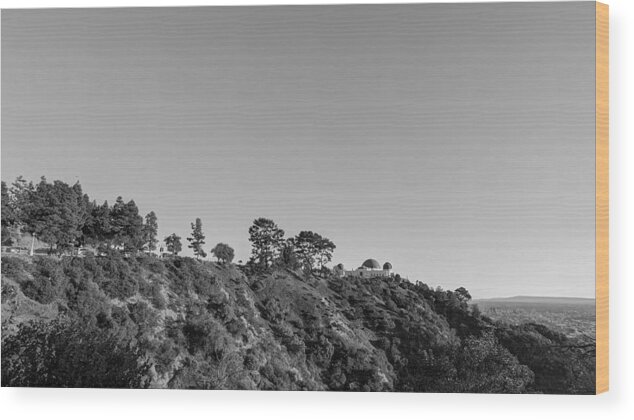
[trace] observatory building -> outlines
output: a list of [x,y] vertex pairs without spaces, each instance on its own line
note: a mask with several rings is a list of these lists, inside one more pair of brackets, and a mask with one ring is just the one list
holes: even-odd
[[334,272],[341,277],[347,276],[351,276],[363,278],[382,277],[387,277],[391,276],[392,265],[388,262],[387,262],[381,266],[376,259],[366,259],[360,267],[354,270],[345,270],[344,264],[339,264],[334,267]]

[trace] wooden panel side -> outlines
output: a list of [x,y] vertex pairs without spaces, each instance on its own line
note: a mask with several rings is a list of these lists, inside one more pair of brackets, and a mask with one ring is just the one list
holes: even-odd
[[596,299],[596,394],[609,390],[609,219],[609,93],[609,10],[606,4],[596,3],[596,173]]

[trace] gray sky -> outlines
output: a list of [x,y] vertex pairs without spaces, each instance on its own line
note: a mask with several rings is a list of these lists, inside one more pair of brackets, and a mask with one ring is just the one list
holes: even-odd
[[173,231],[185,238],[195,217],[202,217],[208,248],[225,241],[236,248],[238,260],[248,258],[248,228],[255,217],[271,217],[291,235],[310,229],[331,238],[337,246],[333,261],[355,269],[366,257],[389,262],[403,275],[446,288],[467,287],[475,297],[526,295],[594,297],[594,2],[574,3],[440,4],[420,5],[18,10],[2,11],[2,179],[10,182],[17,176],[79,181],[92,198],[113,202],[117,195],[135,199],[142,212],[157,211],[162,238]]

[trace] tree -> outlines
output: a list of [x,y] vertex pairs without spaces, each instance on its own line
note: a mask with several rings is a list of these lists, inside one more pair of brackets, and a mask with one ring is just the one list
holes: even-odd
[[27,217],[29,208],[32,201],[32,196],[35,191],[35,187],[32,182],[28,182],[20,175],[14,182],[8,192],[16,221],[22,224],[24,224],[23,220]]
[[81,236],[81,230],[86,220],[87,213],[86,208],[87,203],[81,191],[81,187],[78,183],[72,187],[61,181],[55,181],[49,184],[43,176],[34,190],[29,188],[19,193],[24,194],[21,198],[21,207],[22,219],[27,231],[41,240],[48,243],[51,252],[55,244],[60,251],[75,244],[76,240]]
[[281,266],[287,268],[294,270],[299,268],[301,266],[301,262],[298,259],[294,243],[294,238],[290,238],[285,241],[282,247],[278,260]]
[[264,218],[259,218],[254,220],[253,224],[249,229],[250,241],[252,244],[252,260],[257,262],[263,268],[267,268],[271,266],[274,260],[279,254],[284,243],[284,231],[275,224],[272,220]]
[[17,223],[17,216],[14,210],[13,203],[6,184],[3,180],[1,183],[1,223],[2,227],[7,227],[12,226]]
[[143,248],[144,242],[143,218],[139,213],[138,208],[133,199],[125,203],[121,197],[117,197],[117,199],[111,210],[110,216],[112,232],[114,239],[115,245],[121,246],[127,251],[137,251]]
[[319,234],[311,231],[301,231],[294,239],[293,244],[299,259],[306,270],[311,270],[315,268],[321,268],[332,259],[332,253],[336,246],[327,238],[323,237]]
[[13,207],[13,204],[6,184],[3,180],[1,183],[1,227],[2,231],[1,236],[2,244],[12,244],[11,234],[9,227],[14,226],[17,222],[17,217]]
[[191,243],[187,246],[193,249],[194,254],[198,260],[199,257],[205,258],[207,254],[203,249],[203,245],[205,244],[205,236],[202,230],[202,222],[200,218],[196,218],[195,223],[191,223],[192,236],[186,239]]
[[462,302],[466,302],[471,301],[472,297],[466,288],[462,287],[460,287],[455,290],[455,293],[458,299]]
[[168,252],[170,252],[174,255],[178,255],[178,254],[182,249],[181,237],[177,235],[173,232],[172,234],[165,238],[164,241],[166,244]]
[[157,240],[158,231],[158,227],[157,218],[155,213],[156,212],[152,211],[145,216],[144,233],[144,239],[146,244],[149,251],[153,251],[157,249],[158,239]]
[[95,245],[100,245],[106,243],[110,244],[114,238],[114,233],[111,221],[111,210],[106,200],[102,205],[99,205],[95,202],[90,203],[87,220],[82,230],[85,242]]
[[218,243],[211,251],[218,260],[224,263],[231,263],[234,257],[234,249],[228,245],[223,243]]

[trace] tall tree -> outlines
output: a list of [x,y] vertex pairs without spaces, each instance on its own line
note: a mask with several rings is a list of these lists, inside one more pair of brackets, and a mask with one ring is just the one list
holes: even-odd
[[114,233],[111,221],[111,210],[106,200],[102,205],[98,205],[96,202],[92,202],[89,206],[89,214],[86,222],[82,230],[84,237],[84,241],[93,245],[110,244],[114,237]]
[[302,231],[294,238],[293,243],[296,253],[305,270],[311,270],[318,267],[321,268],[332,259],[332,253],[336,246],[327,238],[323,237],[319,234],[311,231]]
[[297,269],[302,265],[298,258],[294,242],[294,238],[288,238],[282,246],[278,260],[283,267],[288,268],[293,270]]
[[332,255],[336,246],[331,240],[323,236],[319,242],[318,241],[317,248],[317,254],[316,258],[318,265],[319,263],[319,268],[322,268],[328,263],[332,260]]
[[33,197],[35,193],[35,187],[33,182],[28,182],[20,175],[12,184],[9,190],[10,202],[13,209],[16,221],[23,231],[30,233],[32,237],[31,248],[31,256],[33,254],[35,239],[35,233],[33,230],[33,226],[27,222],[29,215],[32,211],[33,203]]
[[233,260],[234,256],[234,249],[230,246],[226,244],[222,243],[218,243],[211,251],[218,260],[219,261],[225,263],[229,263]]
[[9,190],[9,196],[10,196],[12,205],[17,221],[24,225],[23,220],[27,218],[30,206],[33,200],[33,195],[35,192],[35,187],[33,182],[28,182],[20,175],[12,184]]
[[205,244],[205,236],[202,230],[202,222],[200,218],[196,218],[195,223],[191,223],[192,236],[186,239],[191,243],[187,246],[192,249],[194,254],[198,258],[205,258],[207,254],[203,249],[203,245]]
[[49,184],[43,176],[35,189],[28,193],[28,202],[21,204],[22,220],[28,232],[49,244],[51,252],[55,244],[59,252],[74,244],[81,235],[81,230],[86,220],[86,210],[83,206],[85,202],[79,185],[71,187],[62,181],[55,181]]
[[182,249],[181,237],[177,235],[173,232],[172,234],[165,238],[164,241],[167,247],[168,252],[170,252],[174,255],[178,255],[178,254]]
[[17,221],[17,216],[15,212],[10,194],[7,186],[5,182],[1,180],[1,223],[2,227],[13,226]]
[[78,247],[84,244],[84,239],[82,230],[85,225],[89,220],[91,207],[90,199],[88,195],[83,193],[82,188],[79,182],[77,182],[71,187],[76,194],[78,211],[79,227],[79,233],[75,241],[75,245]]
[[121,246],[128,251],[137,251],[143,248],[144,243],[143,218],[139,213],[138,208],[133,200],[128,201],[127,203],[123,201],[122,197],[118,197],[111,211],[111,226],[114,239],[115,245]]
[[259,218],[254,220],[253,224],[249,229],[250,241],[252,244],[252,260],[257,263],[263,268],[267,268],[271,266],[274,260],[279,254],[284,243],[284,231],[275,224],[272,220],[264,218]]
[[157,249],[158,239],[157,240],[158,230],[158,224],[156,215],[154,211],[152,211],[145,216],[144,232],[145,238],[145,242],[149,251],[153,251]]

